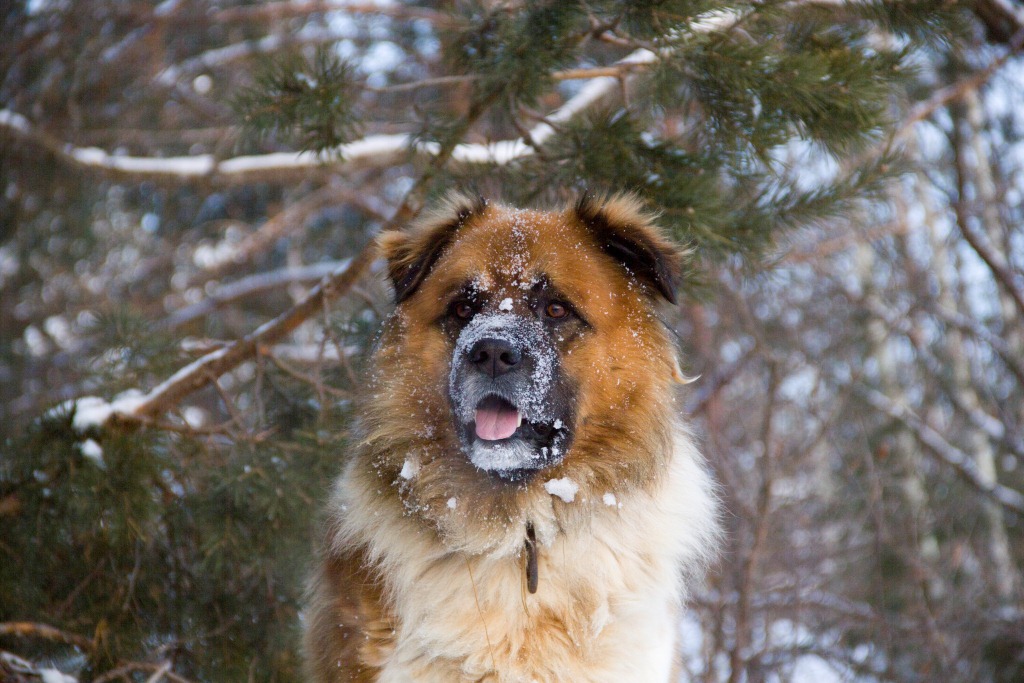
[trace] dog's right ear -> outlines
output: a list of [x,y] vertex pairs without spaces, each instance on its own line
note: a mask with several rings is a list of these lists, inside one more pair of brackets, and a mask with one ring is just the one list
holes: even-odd
[[413,294],[463,226],[474,216],[482,214],[488,204],[484,197],[471,198],[461,195],[450,195],[440,207],[408,229],[386,231],[378,237],[378,245],[382,254],[387,261],[389,276],[394,287],[396,304],[403,302]]

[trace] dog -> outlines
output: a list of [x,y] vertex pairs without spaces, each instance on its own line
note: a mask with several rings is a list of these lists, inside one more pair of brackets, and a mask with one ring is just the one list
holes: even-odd
[[396,307],[376,342],[367,397],[359,416],[359,441],[336,484],[306,613],[305,645],[310,679],[323,683],[344,681],[433,682],[472,681],[668,681],[678,669],[676,637],[682,603],[716,551],[718,528],[714,484],[676,405],[674,385],[682,379],[672,333],[657,315],[657,306],[675,302],[682,255],[633,196],[584,197],[558,211],[523,210],[457,195],[409,230],[384,232],[378,240],[395,290]]

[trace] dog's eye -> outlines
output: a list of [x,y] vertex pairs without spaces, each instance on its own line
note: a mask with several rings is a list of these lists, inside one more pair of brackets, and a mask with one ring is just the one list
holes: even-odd
[[456,317],[463,320],[468,320],[475,313],[475,307],[469,301],[461,300],[453,303],[451,309],[452,314]]
[[567,305],[558,301],[551,301],[545,308],[545,313],[548,318],[559,319],[566,317],[569,313],[569,309]]

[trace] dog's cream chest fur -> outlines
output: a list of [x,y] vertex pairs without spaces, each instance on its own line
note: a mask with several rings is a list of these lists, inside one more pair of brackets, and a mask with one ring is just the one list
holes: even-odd
[[[393,612],[403,615],[378,680],[391,682],[476,681],[667,681],[673,666],[679,607],[685,593],[687,575],[698,570],[714,546],[715,520],[710,481],[688,435],[678,431],[672,465],[655,491],[618,492],[566,502],[544,491],[542,476],[530,486],[539,489],[526,513],[536,528],[539,548],[539,590],[531,596],[525,587],[523,526],[511,525],[505,538],[485,553],[459,552],[426,531],[399,507],[389,506],[346,476],[340,482],[334,509],[360,510],[360,514],[341,514],[337,547],[354,542],[366,545],[369,557],[383,568]],[[473,510],[459,510],[457,506],[450,513],[455,526],[459,515],[474,515]]]

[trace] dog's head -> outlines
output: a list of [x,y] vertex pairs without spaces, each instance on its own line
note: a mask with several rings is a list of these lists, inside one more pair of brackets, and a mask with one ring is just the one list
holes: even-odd
[[[380,240],[395,290],[397,310],[383,337],[376,365],[385,382],[378,393],[378,423],[387,422],[389,410],[404,424],[421,423],[399,448],[431,460],[460,458],[499,480],[518,481],[572,459],[575,452],[602,449],[620,460],[605,467],[650,469],[651,463],[629,455],[630,444],[663,435],[664,426],[655,424],[664,411],[665,384],[679,376],[674,347],[653,313],[657,300],[675,301],[679,254],[632,198],[595,199],[587,196],[560,212],[519,210],[457,196],[411,230],[385,233]],[[393,426],[382,430],[398,437]]]

